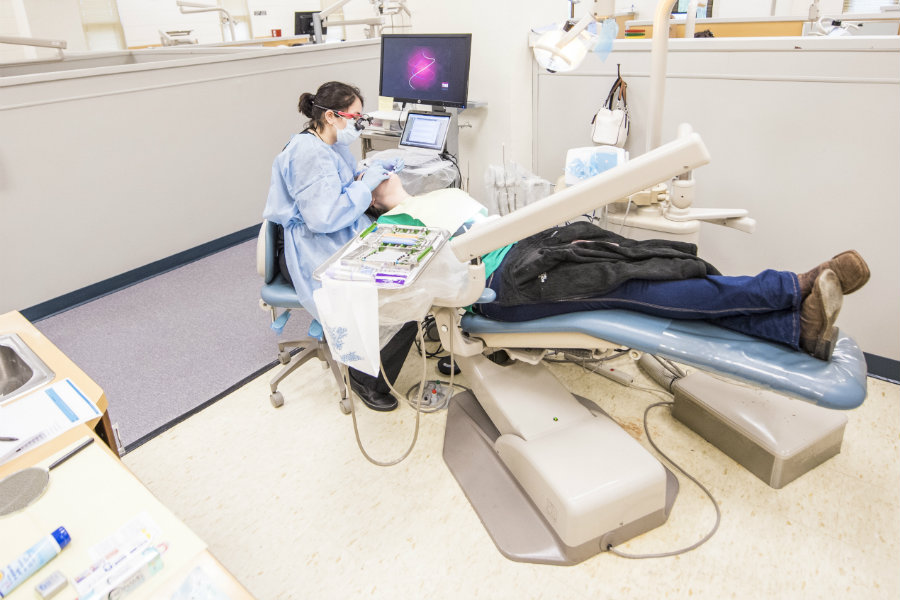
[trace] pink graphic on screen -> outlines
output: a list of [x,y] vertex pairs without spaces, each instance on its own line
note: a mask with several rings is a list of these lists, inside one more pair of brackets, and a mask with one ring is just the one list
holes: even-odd
[[438,67],[436,59],[432,50],[424,47],[420,47],[415,49],[408,59],[407,64],[408,83],[413,90],[422,90],[431,88],[436,83]]

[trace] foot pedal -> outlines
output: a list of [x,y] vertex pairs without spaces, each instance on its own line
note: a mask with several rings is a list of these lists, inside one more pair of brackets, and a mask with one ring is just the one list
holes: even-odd
[[[438,371],[442,374],[448,376],[450,375],[451,363],[451,356],[447,356],[439,359],[437,365]],[[460,369],[458,365],[454,363],[454,373],[457,375],[461,373]]]

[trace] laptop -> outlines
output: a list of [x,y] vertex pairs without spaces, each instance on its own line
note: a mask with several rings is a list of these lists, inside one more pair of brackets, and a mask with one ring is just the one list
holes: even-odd
[[450,113],[438,113],[416,112],[410,111],[407,116],[399,144],[400,147],[409,147],[429,151],[433,151],[435,155],[441,154],[445,149],[451,118]]

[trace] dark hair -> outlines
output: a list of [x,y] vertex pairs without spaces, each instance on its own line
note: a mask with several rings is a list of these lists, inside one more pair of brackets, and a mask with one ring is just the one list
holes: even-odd
[[310,119],[306,125],[307,129],[320,129],[325,125],[324,114],[329,110],[336,110],[347,111],[357,98],[363,103],[362,94],[357,87],[344,83],[332,81],[322,84],[314,94],[304,93],[300,96],[298,104],[298,111]]

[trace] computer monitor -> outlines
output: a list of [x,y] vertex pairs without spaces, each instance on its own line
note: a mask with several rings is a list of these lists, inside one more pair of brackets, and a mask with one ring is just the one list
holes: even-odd
[[410,111],[407,116],[406,122],[398,145],[438,151],[442,152],[445,147],[451,119],[450,113],[427,113]]
[[465,108],[467,101],[470,57],[471,53],[471,34],[382,34],[379,95],[392,98],[396,101],[444,107]]
[[[306,35],[310,36],[314,35],[313,15],[319,11],[302,11],[293,13],[295,17],[294,26],[294,35],[297,36]],[[323,34],[327,33],[327,27],[323,26],[322,31]]]

